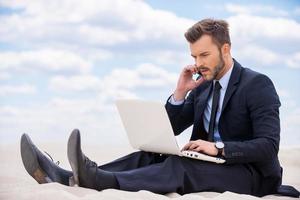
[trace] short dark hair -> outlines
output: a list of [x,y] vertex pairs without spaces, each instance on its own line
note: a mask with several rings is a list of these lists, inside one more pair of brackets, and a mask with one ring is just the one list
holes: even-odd
[[224,20],[218,20],[207,18],[209,19],[204,19],[198,22],[188,29],[186,33],[185,34],[185,38],[186,38],[188,42],[193,43],[197,41],[199,39],[204,35],[208,35],[212,37],[213,42],[220,48],[226,43],[231,44],[229,33],[229,27],[228,23]]

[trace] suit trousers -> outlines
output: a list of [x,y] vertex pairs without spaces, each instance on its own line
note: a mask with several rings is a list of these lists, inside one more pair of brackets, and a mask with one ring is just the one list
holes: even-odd
[[228,191],[245,194],[250,194],[255,195],[258,181],[258,175],[249,165],[239,164],[230,165],[213,163],[174,155],[165,155],[141,151],[138,151],[125,156],[105,165],[99,166],[100,169],[107,171],[113,172],[119,184],[120,190],[131,191],[147,190],[155,193],[164,194],[172,192],[176,192],[182,194],[205,191],[223,192]]

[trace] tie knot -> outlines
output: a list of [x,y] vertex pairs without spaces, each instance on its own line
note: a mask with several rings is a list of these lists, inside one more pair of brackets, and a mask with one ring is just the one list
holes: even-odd
[[220,90],[222,88],[219,82],[220,81],[216,81],[215,83],[215,87],[214,90]]

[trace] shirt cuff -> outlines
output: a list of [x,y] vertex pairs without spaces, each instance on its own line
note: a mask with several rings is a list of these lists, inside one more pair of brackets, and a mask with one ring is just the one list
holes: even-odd
[[184,100],[176,101],[174,97],[174,95],[172,95],[170,99],[169,97],[169,103],[173,105],[182,105],[184,102]]

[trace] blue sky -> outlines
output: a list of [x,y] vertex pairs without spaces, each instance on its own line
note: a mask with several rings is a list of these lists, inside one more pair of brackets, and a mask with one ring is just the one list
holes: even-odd
[[[47,141],[56,142],[65,141],[73,128],[80,128],[86,142],[104,145],[127,144],[126,136],[114,104],[115,98],[136,98],[153,100],[163,102],[174,90],[179,72],[185,65],[194,63],[183,35],[186,30],[198,20],[209,17],[225,19],[229,22],[232,42],[232,55],[244,66],[268,75],[273,81],[281,100],[282,105],[280,110],[281,126],[281,144],[285,146],[299,145],[300,141],[300,83],[300,3],[296,1],[204,1],[194,0],[190,1],[170,0],[166,1],[152,0],[145,1],[115,0],[101,0],[73,1],[63,0],[41,1],[29,1],[0,0],[0,143],[12,143],[18,141],[21,134],[26,131],[36,141],[43,142]],[[190,131],[187,131],[181,140],[187,139]]]

